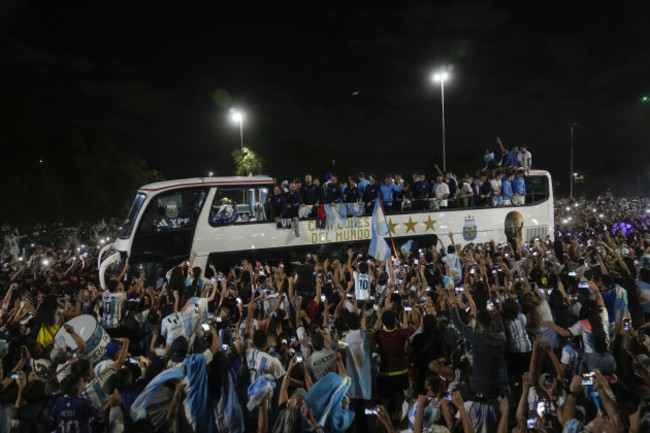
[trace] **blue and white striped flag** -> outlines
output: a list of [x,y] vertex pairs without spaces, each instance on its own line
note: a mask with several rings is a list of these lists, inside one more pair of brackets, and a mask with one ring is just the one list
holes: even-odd
[[389,233],[389,227],[380,205],[379,200],[375,198],[375,204],[371,221],[371,239],[369,247],[368,254],[373,257],[378,261],[385,261],[390,255],[390,249],[388,244],[382,237]]
[[339,205],[337,204],[333,205],[328,204],[324,205],[326,216],[326,224],[329,226],[335,227],[341,223],[341,219],[339,213]]

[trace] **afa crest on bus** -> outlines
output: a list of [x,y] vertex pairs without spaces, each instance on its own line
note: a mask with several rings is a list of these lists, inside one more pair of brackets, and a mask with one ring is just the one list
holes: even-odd
[[462,232],[463,239],[466,241],[473,241],[477,236],[477,226],[474,217],[468,215],[465,219]]

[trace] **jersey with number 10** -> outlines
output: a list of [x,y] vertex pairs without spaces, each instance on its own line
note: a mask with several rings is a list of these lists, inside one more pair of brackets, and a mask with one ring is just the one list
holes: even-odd
[[102,305],[103,309],[103,326],[110,329],[119,327],[120,323],[122,302],[126,300],[127,296],[125,292],[118,292],[112,293],[108,291],[104,293]]
[[367,299],[370,295],[370,288],[372,279],[370,275],[361,273],[354,271],[353,275],[355,286],[355,293],[357,301],[363,301]]
[[102,418],[101,410],[93,405],[90,400],[78,397],[61,397],[56,402],[52,410],[52,418],[57,427],[56,433],[93,433],[91,423],[96,419]]

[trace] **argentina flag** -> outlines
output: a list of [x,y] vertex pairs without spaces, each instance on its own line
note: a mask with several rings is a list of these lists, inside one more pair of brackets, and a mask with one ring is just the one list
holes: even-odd
[[381,207],[378,199],[376,199],[371,222],[371,239],[369,247],[368,254],[373,257],[378,261],[386,261],[386,260],[390,254],[390,249],[388,244],[383,238],[389,231],[389,227]]

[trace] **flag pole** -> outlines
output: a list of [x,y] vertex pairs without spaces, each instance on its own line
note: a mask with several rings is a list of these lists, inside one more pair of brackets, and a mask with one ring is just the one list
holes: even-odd
[[[393,247],[393,254],[395,258],[398,258],[397,251],[392,236],[390,226],[388,223],[389,227],[388,232],[392,247]],[[386,214],[383,207],[383,203],[381,199],[380,193],[378,191],[377,195],[378,201],[383,214],[385,219]]]

